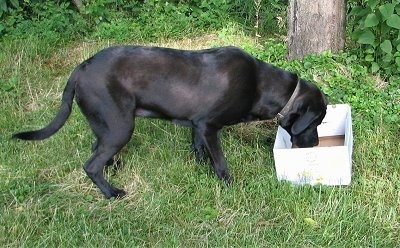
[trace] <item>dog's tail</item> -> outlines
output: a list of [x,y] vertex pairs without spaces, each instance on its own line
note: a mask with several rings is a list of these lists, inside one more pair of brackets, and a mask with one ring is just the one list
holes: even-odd
[[57,114],[51,122],[45,127],[39,130],[31,131],[16,133],[11,137],[26,140],[42,140],[47,138],[51,136],[57,132],[65,123],[71,113],[72,108],[73,98],[75,94],[75,86],[77,81],[72,75],[68,81],[66,86],[63,92],[62,98],[62,102],[59,110]]

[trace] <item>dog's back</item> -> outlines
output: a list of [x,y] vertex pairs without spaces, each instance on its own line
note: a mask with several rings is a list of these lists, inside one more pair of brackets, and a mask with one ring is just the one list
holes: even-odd
[[[125,98],[135,98],[135,104],[139,114],[144,113],[149,116],[162,117],[168,119],[188,120],[201,118],[211,112],[226,112],[231,106],[233,111],[248,110],[251,106],[256,85],[255,76],[256,60],[240,49],[233,47],[226,47],[194,51],[188,50],[179,50],[168,48],[130,46],[108,47],[80,65],[81,69],[77,91],[78,102],[84,101],[79,96],[87,95],[86,91],[90,88],[90,94],[110,94],[117,103],[123,108],[127,108]],[[236,105],[240,100],[242,109]],[[229,94],[229,98],[224,97]]]

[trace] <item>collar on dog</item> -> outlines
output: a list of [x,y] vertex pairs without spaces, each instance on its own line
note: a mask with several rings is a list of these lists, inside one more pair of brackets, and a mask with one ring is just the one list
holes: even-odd
[[297,95],[299,91],[300,87],[300,78],[297,83],[296,87],[290,98],[286,104],[283,108],[277,115],[276,118],[277,116],[278,121],[285,117],[289,110],[292,106],[293,102]]

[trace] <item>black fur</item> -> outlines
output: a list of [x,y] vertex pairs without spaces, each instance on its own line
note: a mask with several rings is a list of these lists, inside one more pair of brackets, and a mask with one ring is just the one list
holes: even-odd
[[298,79],[297,75],[270,65],[251,56],[242,50],[234,47],[227,47],[195,51],[189,51],[155,47],[119,46],[104,49],[75,68],[69,79],[64,91],[60,110],[52,122],[40,130],[14,134],[15,138],[30,140],[40,140],[50,137],[62,127],[70,114],[74,94],[77,103],[85,116],[97,139],[93,148],[93,155],[84,166],[86,173],[107,198],[114,197],[121,197],[126,193],[122,190],[111,186],[103,176],[104,166],[130,139],[134,129],[135,116],[166,119],[192,128],[192,145],[198,161],[204,161],[207,157],[211,158],[215,174],[221,179],[229,183],[231,179],[223,153],[218,134],[222,127],[247,121],[271,119],[285,106],[299,81],[300,90],[289,111],[280,121],[280,125],[290,133],[294,147],[310,147],[318,144],[317,127],[325,116],[327,101],[322,92],[314,85],[302,79]]

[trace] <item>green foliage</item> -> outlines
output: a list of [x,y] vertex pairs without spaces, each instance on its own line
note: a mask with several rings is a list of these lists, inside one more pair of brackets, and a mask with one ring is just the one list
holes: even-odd
[[355,29],[351,37],[360,44],[360,48],[356,51],[359,55],[368,65],[371,72],[375,73],[381,71],[388,77],[392,75],[399,75],[400,71],[400,0],[393,0],[390,2],[381,2],[378,0],[367,0],[364,6],[354,6],[348,16],[353,19],[356,24]]
[[[286,11],[288,4],[288,0],[232,0],[231,2],[230,13],[241,23],[243,23],[245,28],[250,32],[254,33],[256,31],[261,34],[265,34],[270,35],[275,34],[279,34],[283,35],[286,34]],[[258,20],[258,28],[256,25]]]
[[[107,21],[101,21],[95,29],[95,35],[104,38],[120,40],[128,39],[143,40],[155,40],[165,38],[175,38],[194,33],[198,33],[204,30],[221,28],[224,22],[229,19],[227,9],[229,0],[199,1],[197,5],[190,5],[187,3],[174,4],[161,0],[150,0],[143,3],[131,4],[124,7],[125,13],[123,18],[117,18],[113,17],[109,18],[99,17],[103,20],[108,19]],[[93,6],[87,6],[88,9],[93,9]]]
[[0,0],[0,40],[10,36],[22,38],[28,36],[35,36],[56,41],[76,39],[87,34],[92,34],[96,37],[122,41],[131,40],[146,41],[167,38],[176,38],[195,33],[199,33],[215,29],[219,29],[230,22],[239,22],[247,32],[263,34],[285,33],[285,7],[288,1],[276,0],[261,0],[257,1],[235,0],[174,0],[170,1],[160,0],[137,1],[119,0],[95,0],[83,1],[84,5],[79,11],[69,0],[50,1],[28,0],[21,1],[13,0]]
[[31,36],[37,37],[51,43],[57,43],[68,38],[70,40],[77,36],[86,32],[84,17],[75,11],[68,1],[59,1],[59,4],[54,3],[54,1],[45,1],[25,0],[23,3],[12,9],[4,16],[0,18],[2,22],[0,25],[0,34],[3,39],[16,37],[25,39]]
[[19,8],[19,4],[18,0],[0,0],[0,18],[6,13],[10,11],[14,8]]

